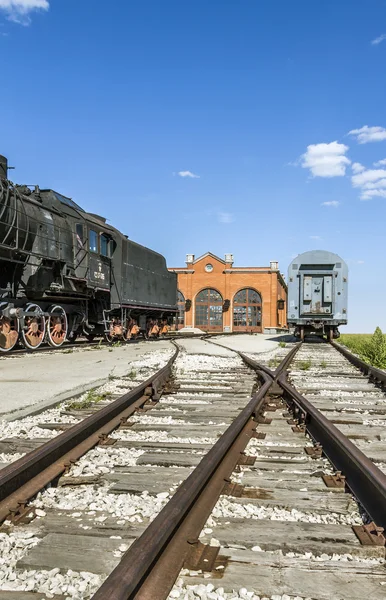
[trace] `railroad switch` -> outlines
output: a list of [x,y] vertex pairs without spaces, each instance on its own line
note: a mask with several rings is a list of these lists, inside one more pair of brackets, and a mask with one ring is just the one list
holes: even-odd
[[281,387],[277,382],[273,382],[268,392],[268,396],[274,396],[281,397],[283,393],[283,389]]
[[330,488],[345,488],[346,483],[346,479],[344,475],[339,471],[332,475],[328,475],[322,474],[322,478],[326,486]]
[[386,546],[386,539],[383,534],[384,528],[378,526],[373,522],[369,523],[369,524],[361,526],[352,526],[352,528],[362,545],[373,546]]
[[203,543],[196,539],[188,540],[190,548],[187,556],[182,567],[191,570],[200,570],[205,572],[209,572],[219,570],[223,572],[228,562],[228,557],[219,555],[220,547],[218,546],[211,546]]

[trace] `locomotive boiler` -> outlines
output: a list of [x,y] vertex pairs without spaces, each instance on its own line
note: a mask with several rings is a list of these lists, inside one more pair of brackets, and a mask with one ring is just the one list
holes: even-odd
[[345,262],[336,254],[325,251],[317,250],[303,253],[297,256],[290,264],[288,274],[288,325],[294,327],[294,335],[303,340],[305,335],[310,333],[322,336],[326,335],[329,339],[338,338],[340,334],[338,329],[339,325],[347,325],[347,302],[348,268]]
[[51,346],[60,347],[66,339],[74,340],[80,333],[92,339],[95,335],[105,335],[110,341],[117,337],[125,337],[129,322],[135,322],[143,330],[148,319],[168,320],[176,314],[177,276],[167,270],[165,258],[159,254],[130,240],[100,216],[86,212],[72,200],[53,190],[14,185],[7,177],[7,159],[0,155],[0,352],[8,352],[20,341],[28,349],[36,349],[46,340]]

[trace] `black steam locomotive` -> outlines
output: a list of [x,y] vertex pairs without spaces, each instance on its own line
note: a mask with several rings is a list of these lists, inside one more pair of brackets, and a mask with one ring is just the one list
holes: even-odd
[[148,319],[162,320],[165,324],[176,312],[177,283],[175,274],[168,272],[163,256],[130,240],[98,215],[87,213],[72,200],[54,191],[15,185],[7,179],[7,159],[0,155],[0,352],[11,351],[19,341],[28,349],[36,349],[46,340],[51,346],[60,347],[66,339],[74,340],[80,333],[90,338],[103,334],[109,340],[119,337],[125,338],[131,324],[136,323],[136,331],[145,330]]

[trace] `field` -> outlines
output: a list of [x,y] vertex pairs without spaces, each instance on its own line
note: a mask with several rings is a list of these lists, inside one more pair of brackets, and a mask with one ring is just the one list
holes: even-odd
[[339,339],[338,342],[344,345],[352,352],[358,355],[364,361],[374,366],[382,369],[386,369],[386,335],[382,333],[381,329],[378,326],[373,334],[342,334]]

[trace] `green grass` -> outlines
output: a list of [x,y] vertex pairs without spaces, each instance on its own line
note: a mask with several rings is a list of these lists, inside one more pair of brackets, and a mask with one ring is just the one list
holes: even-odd
[[309,370],[312,365],[312,363],[310,359],[307,360],[300,363],[299,368],[302,370]]
[[386,336],[378,326],[373,334],[342,334],[339,339],[339,343],[347,347],[352,352],[358,355],[364,361],[378,368],[386,369]]
[[280,348],[284,348],[286,347],[286,343],[282,341],[279,342],[279,346]]
[[268,366],[271,368],[272,367],[276,368],[280,363],[278,359],[274,358],[270,358],[268,362]]
[[320,364],[321,369],[322,368],[326,368],[327,366],[327,365],[326,361],[322,361]]
[[92,405],[98,403],[111,396],[111,393],[107,392],[106,393],[98,394],[95,389],[87,391],[86,397],[82,400],[76,400],[71,403],[67,405],[67,409],[78,410],[88,408]]
[[137,376],[137,373],[134,369],[132,370],[128,373],[127,377],[132,380],[135,380]]

